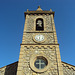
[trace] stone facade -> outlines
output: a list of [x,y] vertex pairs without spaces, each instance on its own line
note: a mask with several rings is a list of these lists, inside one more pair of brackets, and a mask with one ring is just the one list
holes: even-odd
[[32,32],[36,31],[34,27],[36,27],[35,24],[36,26],[35,22],[36,24],[36,19],[38,18],[42,18],[44,21],[44,25],[45,29],[44,32],[48,31],[46,32],[52,31],[53,27],[52,28],[51,15],[48,14],[44,15],[46,14],[42,15],[27,15],[27,19],[26,17],[27,21],[27,23],[26,32],[30,32],[34,31]]
[[62,62],[63,67],[63,71],[64,75],[75,75],[75,66],[68,64],[64,62]]
[[[20,52],[18,67],[17,71],[17,75],[39,75],[37,74],[42,75],[63,75],[63,70],[61,62],[60,52],[59,49],[59,45],[57,41],[56,30],[55,31],[54,19],[53,12],[51,11],[45,11],[41,10],[41,12],[37,10],[38,11],[27,11],[25,15],[26,20],[25,21],[25,25],[24,29],[22,42]],[[38,69],[34,66],[35,60],[39,57],[41,57],[42,60],[44,56],[44,60],[46,58],[48,63],[46,67],[43,69]],[[36,20],[40,18],[43,19],[44,29],[43,31],[39,30],[38,32],[36,29]],[[38,35],[42,35],[44,36],[44,40],[40,42],[36,41],[35,36]],[[45,12],[50,12],[48,13],[43,13]],[[40,13],[43,12],[42,14]]]
[[[48,40],[46,41],[45,41],[41,44],[52,44],[50,43],[54,44],[54,37],[53,33],[24,33],[23,36],[22,44],[39,44],[35,42],[34,39],[35,35],[41,34],[45,36],[45,40]],[[29,40],[24,40],[27,39]]]
[[[4,67],[0,68],[0,75],[16,75],[17,71],[18,62],[15,62],[15,63],[8,65],[9,67],[9,69],[5,70],[7,66]],[[68,64],[64,62],[62,62],[63,69],[63,73],[65,73],[62,75],[75,75],[75,66]],[[25,68],[26,72],[28,71],[30,74],[31,72],[31,74],[28,75],[32,75],[32,74],[32,72],[30,68],[29,68],[26,70]],[[53,75],[52,72],[52,70],[50,70],[51,72],[51,74],[49,73],[45,73],[43,74],[43,73],[39,75],[44,75],[44,74],[47,75],[51,75],[52,74]],[[25,72],[24,71],[24,73],[25,73]]]
[[[54,21],[54,12],[52,10],[48,11],[43,11],[40,7],[35,11],[28,11],[28,9],[26,13],[25,11],[25,24],[24,29],[22,42],[21,46],[20,51],[19,61],[10,65],[6,66],[2,68],[0,68],[0,75],[75,75],[75,66],[70,65],[63,62],[61,62],[61,60],[59,46],[57,39],[56,31]],[[44,30],[38,30],[37,32],[36,27],[37,27],[36,24],[37,26],[36,20],[41,18],[43,21],[42,20],[43,24],[42,22],[43,25],[41,26],[44,26]],[[35,36],[38,35],[40,36],[36,38],[39,40],[36,40]],[[45,38],[41,41],[38,39],[43,39],[41,38]],[[44,37],[40,37],[41,34]],[[38,64],[39,66],[36,65]]]
[[[53,47],[48,46],[44,47],[46,46],[39,46],[41,47],[35,46],[31,46],[29,47],[25,46],[24,49],[23,53],[24,52],[23,59],[22,63],[23,62],[22,66],[23,65],[22,69],[23,73],[27,74],[26,75],[30,74],[28,75],[32,75],[34,73],[30,66],[30,60],[33,54],[34,56],[38,55],[41,55],[46,56],[49,60],[51,64],[50,64],[49,68],[46,72],[38,74],[41,75],[46,75],[44,74],[49,75],[49,74],[52,75],[57,75],[57,70],[58,72],[57,68],[57,64],[56,55],[56,49],[53,45]],[[35,74],[37,74],[36,72]]]
[[1,68],[0,69],[0,75],[16,75],[17,70],[18,62],[15,62],[15,63],[5,66]]

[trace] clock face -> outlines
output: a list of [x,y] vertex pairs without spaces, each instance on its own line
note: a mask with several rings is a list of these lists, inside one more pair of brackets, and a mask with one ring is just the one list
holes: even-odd
[[36,41],[40,41],[39,42],[44,40],[44,36],[39,34],[40,35],[36,35],[35,38]]

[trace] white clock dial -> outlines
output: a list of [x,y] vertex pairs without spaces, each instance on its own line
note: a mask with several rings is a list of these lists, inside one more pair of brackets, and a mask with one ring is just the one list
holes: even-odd
[[40,35],[36,35],[35,38],[36,41],[43,41],[44,40],[44,36],[39,34]]

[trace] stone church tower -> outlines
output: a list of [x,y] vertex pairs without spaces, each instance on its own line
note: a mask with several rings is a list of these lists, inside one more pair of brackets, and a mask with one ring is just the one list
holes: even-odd
[[56,30],[55,31],[54,17],[54,13],[50,8],[50,11],[43,11],[40,7],[40,5],[36,11],[31,11],[27,10],[25,13],[25,24],[24,29],[22,42],[20,51],[19,60],[19,61],[12,63],[8,65],[4,66],[0,68],[0,75],[75,75],[75,66],[61,61],[59,46],[57,39]]
[[50,11],[43,11],[40,7],[40,5],[36,11],[31,11],[27,10],[25,13],[25,24],[24,29],[22,42],[20,52],[19,60],[18,64],[17,75],[63,75],[63,70],[61,60],[59,48],[59,44],[58,44],[56,32],[55,28],[54,19],[54,13],[50,8]]

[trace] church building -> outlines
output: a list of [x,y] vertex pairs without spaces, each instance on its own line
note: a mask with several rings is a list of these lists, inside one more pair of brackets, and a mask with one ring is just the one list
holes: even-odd
[[55,26],[54,21],[54,13],[51,9],[47,11],[42,10],[40,7],[40,5],[36,11],[29,11],[28,8],[26,12],[24,12],[25,16],[25,23],[24,28],[22,41],[20,50],[19,61],[16,62],[5,66],[1,68],[0,69],[0,75],[75,75],[75,66],[72,65],[61,61],[60,50],[59,51],[59,46],[57,38]]

